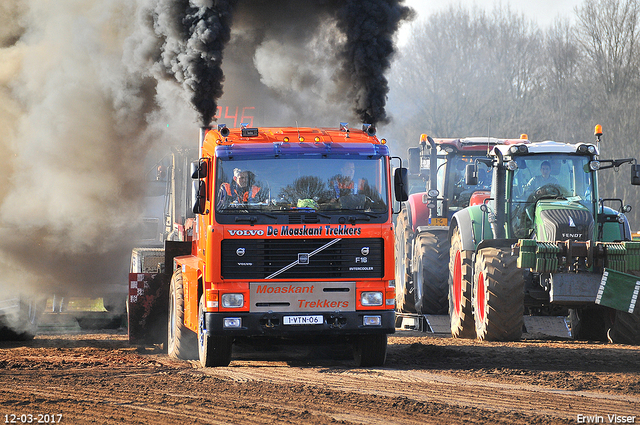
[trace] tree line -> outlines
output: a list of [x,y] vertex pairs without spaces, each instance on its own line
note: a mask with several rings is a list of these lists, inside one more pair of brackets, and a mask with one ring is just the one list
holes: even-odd
[[[640,157],[637,140],[640,135],[640,71],[639,29],[640,7],[637,0],[586,0],[574,10],[574,20],[557,19],[550,27],[542,29],[534,22],[508,8],[496,7],[492,10],[454,6],[413,24],[412,35],[398,53],[389,75],[390,84],[389,105],[394,123],[384,129],[385,134],[394,144],[395,153],[404,156],[408,147],[416,146],[421,132],[436,137],[492,136],[502,138],[518,138],[522,132],[528,134],[530,140],[554,140],[572,143],[594,141],[593,131],[596,123],[604,127],[600,157],[604,159]],[[635,208],[629,214],[632,230],[640,231],[640,214],[639,189],[630,185],[630,172],[627,164],[618,171],[604,170],[599,173],[601,198],[622,198]]]

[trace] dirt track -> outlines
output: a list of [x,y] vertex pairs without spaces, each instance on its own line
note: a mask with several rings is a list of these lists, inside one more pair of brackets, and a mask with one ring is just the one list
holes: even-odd
[[580,415],[600,415],[605,423],[609,423],[608,415],[635,416],[635,423],[640,423],[640,349],[623,345],[597,344],[558,340],[530,339],[517,343],[485,343],[403,331],[391,337],[386,367],[368,369],[354,368],[350,360],[326,360],[326,350],[301,348],[293,354],[280,350],[258,355],[249,350],[236,350],[229,368],[202,369],[194,363],[171,360],[155,346],[130,346],[123,331],[108,332],[37,336],[35,340],[24,343],[0,343],[0,415],[3,422],[12,415],[31,414],[35,424],[40,414],[63,414],[61,423],[142,424],[173,423],[286,423],[401,424],[486,423],[520,424],[579,423]]

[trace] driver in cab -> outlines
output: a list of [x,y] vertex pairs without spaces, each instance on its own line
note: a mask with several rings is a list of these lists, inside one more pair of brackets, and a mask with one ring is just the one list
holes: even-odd
[[551,166],[550,162],[545,160],[541,163],[540,168],[541,175],[535,176],[526,184],[527,191],[535,191],[541,188],[546,185],[552,184],[557,185],[559,184],[558,180],[555,177],[551,176]]
[[233,180],[231,183],[222,183],[220,190],[220,201],[225,205],[229,203],[239,203],[243,204],[257,202],[261,201],[262,196],[260,196],[261,188],[254,184],[255,176],[251,171],[235,168]]

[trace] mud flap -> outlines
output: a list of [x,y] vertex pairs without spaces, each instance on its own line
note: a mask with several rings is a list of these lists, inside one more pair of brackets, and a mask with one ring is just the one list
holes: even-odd
[[598,304],[616,309],[624,312],[633,313],[638,310],[637,303],[640,291],[640,278],[636,276],[605,268],[595,301]]

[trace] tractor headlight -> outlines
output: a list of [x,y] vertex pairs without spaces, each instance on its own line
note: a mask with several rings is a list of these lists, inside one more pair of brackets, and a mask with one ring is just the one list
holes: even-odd
[[518,167],[517,163],[514,161],[512,160],[507,163],[507,168],[509,171],[513,171],[517,169]]
[[428,192],[428,196],[431,197],[437,197],[439,195],[439,191],[436,189],[430,189]]
[[600,166],[600,162],[596,160],[593,160],[589,162],[589,167],[591,171],[595,171],[599,170]]
[[383,305],[383,292],[378,292],[368,291],[361,293],[361,304],[364,306],[379,306]]
[[528,152],[528,147],[523,144],[519,144],[521,145],[514,145],[509,148],[509,153],[513,155],[516,154],[527,154]]

